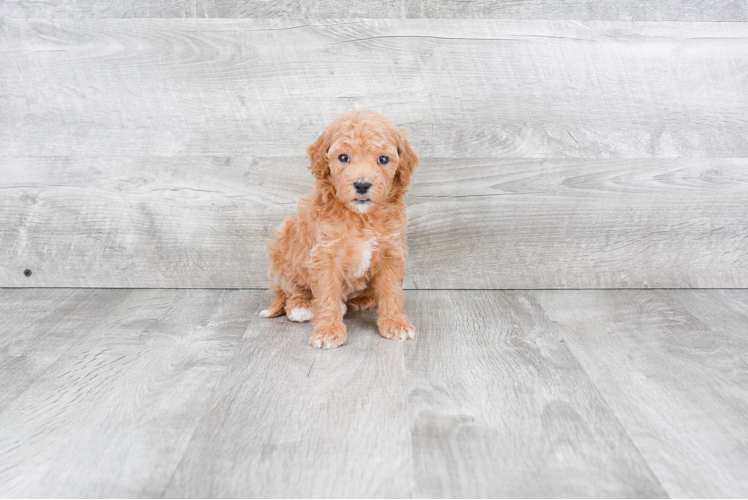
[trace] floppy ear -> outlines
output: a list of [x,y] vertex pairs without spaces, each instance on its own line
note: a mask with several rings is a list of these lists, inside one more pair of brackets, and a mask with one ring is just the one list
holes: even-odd
[[325,130],[318,139],[308,147],[307,152],[310,158],[310,164],[309,169],[316,178],[323,179],[330,174],[327,154],[331,144],[329,140],[330,134],[326,128]]
[[409,143],[406,138],[408,130],[409,129],[403,128],[399,130],[399,142],[398,146],[399,164],[398,170],[395,177],[395,182],[404,188],[409,187],[411,176],[418,164],[418,158],[411,148]]

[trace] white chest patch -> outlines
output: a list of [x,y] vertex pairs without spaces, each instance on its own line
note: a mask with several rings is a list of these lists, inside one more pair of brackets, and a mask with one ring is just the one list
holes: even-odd
[[371,265],[371,261],[374,248],[374,242],[370,240],[371,241],[363,241],[361,244],[360,251],[358,255],[358,261],[352,271],[353,277],[361,277],[365,275]]

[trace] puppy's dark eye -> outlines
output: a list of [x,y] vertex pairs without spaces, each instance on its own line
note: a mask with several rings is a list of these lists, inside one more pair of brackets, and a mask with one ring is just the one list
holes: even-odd
[[338,157],[338,158],[341,162],[346,163],[350,161],[350,158],[345,154],[340,154]]
[[389,158],[386,156],[380,156],[378,159],[378,163],[381,165],[385,165],[389,163]]

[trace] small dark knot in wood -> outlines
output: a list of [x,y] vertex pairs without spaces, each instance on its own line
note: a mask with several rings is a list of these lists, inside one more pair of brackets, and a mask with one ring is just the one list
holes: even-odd
[[29,277],[32,275],[32,271],[29,269],[27,269],[23,271],[24,276]]

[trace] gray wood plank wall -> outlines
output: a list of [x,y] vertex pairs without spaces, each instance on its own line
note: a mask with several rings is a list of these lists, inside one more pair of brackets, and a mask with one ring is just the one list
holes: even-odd
[[[748,281],[746,226],[748,222],[748,159],[544,160],[516,159],[425,159],[416,174],[409,202],[409,257],[406,287],[415,288],[747,287]],[[267,283],[266,245],[274,229],[295,206],[295,199],[305,194],[310,178],[304,158],[188,157],[4,157],[6,175],[0,178],[0,209],[8,222],[0,227],[0,278],[6,286],[165,287],[264,287]],[[31,278],[22,275],[26,267],[33,271]]]
[[397,124],[412,128],[412,145],[424,157],[589,157],[745,157],[748,153],[748,103],[745,74],[748,57],[748,26],[744,23],[617,22],[453,20],[378,20],[301,22],[296,20],[158,19],[6,20],[2,28],[4,47],[0,84],[4,124],[0,136],[5,154],[64,155],[249,155],[259,157],[301,156],[329,120],[348,109],[376,109]]
[[318,18],[482,18],[505,19],[559,19],[640,21],[648,20],[709,21],[746,21],[746,5],[744,0],[661,0],[656,2],[639,0],[524,0],[501,1],[481,0],[434,1],[424,0],[373,0],[359,1],[313,0],[302,2],[287,0],[199,0],[188,2],[173,0],[150,1],[146,0],[5,0],[0,7],[0,15],[11,17],[90,17],[101,18],[112,17],[181,18],[273,18],[277,17]]
[[[263,287],[267,285],[265,247],[272,231],[311,183],[302,155],[326,122],[345,109],[376,109],[411,131],[411,142],[422,159],[409,200],[411,256],[406,287],[417,288],[747,287],[748,281],[746,202],[748,142],[748,33],[744,2],[665,2],[646,7],[633,1],[593,5],[589,2],[506,4],[474,2],[471,9],[448,11],[423,2],[377,4],[384,17],[437,17],[441,19],[279,19],[281,3],[194,3],[188,9],[177,3],[36,2],[4,2],[0,19],[0,208],[0,286]],[[270,19],[116,19],[131,16],[245,16]],[[333,3],[316,2],[295,14],[329,16]],[[367,15],[358,2],[340,16]],[[512,19],[456,19],[470,15]]]

